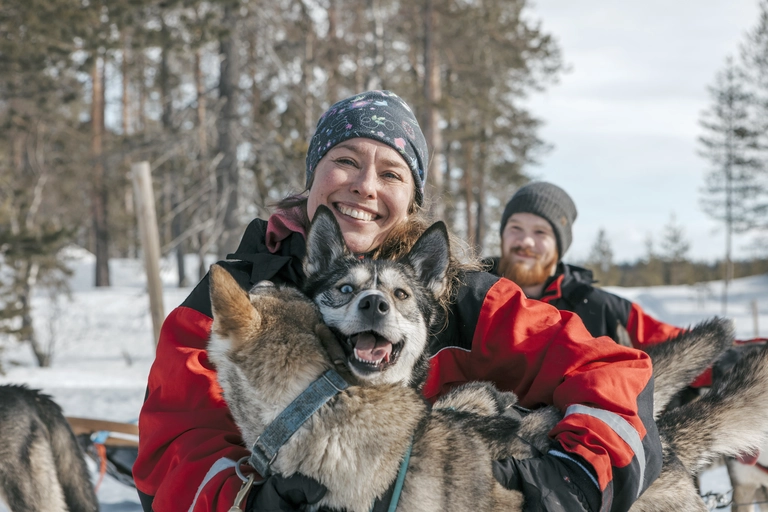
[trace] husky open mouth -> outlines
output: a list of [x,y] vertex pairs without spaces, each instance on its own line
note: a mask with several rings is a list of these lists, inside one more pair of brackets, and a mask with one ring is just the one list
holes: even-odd
[[396,363],[404,345],[403,341],[396,342],[394,343],[374,331],[365,331],[348,336],[346,341],[347,347],[350,353],[349,364],[363,374],[368,373],[379,372]]

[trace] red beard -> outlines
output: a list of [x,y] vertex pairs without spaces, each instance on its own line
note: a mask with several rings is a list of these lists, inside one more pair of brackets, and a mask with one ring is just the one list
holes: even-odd
[[527,263],[513,260],[512,255],[517,254],[524,256],[535,256],[534,254],[524,250],[517,250],[513,249],[510,254],[502,257],[499,263],[499,274],[514,282],[521,287],[531,286],[544,283],[553,273],[557,263],[557,258],[555,255],[550,261],[544,262],[537,258],[533,266],[529,267]]

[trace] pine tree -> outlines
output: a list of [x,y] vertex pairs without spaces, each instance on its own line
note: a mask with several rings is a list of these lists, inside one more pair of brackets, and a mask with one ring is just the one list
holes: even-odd
[[677,224],[675,214],[672,213],[668,224],[664,226],[660,246],[661,252],[660,257],[664,264],[663,269],[664,284],[669,285],[679,284],[684,281],[683,273],[685,264],[687,261],[687,255],[690,249],[690,244],[686,238],[684,228]]
[[724,70],[718,74],[715,85],[709,88],[713,105],[703,114],[700,124],[706,133],[697,139],[702,147],[701,153],[713,166],[706,176],[702,199],[703,209],[707,214],[724,223],[726,235],[725,252],[725,271],[722,303],[724,315],[727,310],[728,284],[733,277],[732,254],[732,234],[743,233],[753,228],[757,220],[758,206],[755,202],[765,190],[756,177],[761,165],[755,153],[759,148],[758,133],[753,127],[749,109],[754,98],[746,88],[744,73],[728,57]]
[[[756,26],[746,35],[746,40],[740,45],[742,66],[745,71],[748,86],[751,93],[751,109],[753,116],[753,126],[758,135],[760,144],[759,161],[764,172],[768,166],[768,107],[768,0],[760,0],[759,5],[760,12]],[[763,231],[768,230],[768,195],[764,190],[756,202],[755,209],[758,217],[757,228]],[[768,246],[768,242],[764,239],[758,239],[757,245]],[[765,172],[761,179],[766,180]]]
[[604,284],[608,283],[614,266],[613,261],[613,251],[604,228],[600,228],[597,236],[592,246],[587,260],[587,264],[593,271],[596,279]]
[[72,234],[70,230],[53,227],[49,224],[33,227],[27,226],[12,230],[13,223],[1,223],[0,228],[0,269],[4,278],[0,281],[0,333],[9,335],[21,342],[29,344],[38,363],[42,367],[50,366],[52,354],[52,345],[45,347],[41,344],[32,321],[32,293],[42,287],[58,293],[68,293],[66,278],[72,274],[60,256],[61,249],[71,240]]

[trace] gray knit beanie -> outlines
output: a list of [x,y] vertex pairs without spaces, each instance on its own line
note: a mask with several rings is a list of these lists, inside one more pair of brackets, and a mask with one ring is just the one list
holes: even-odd
[[532,182],[522,187],[514,194],[505,207],[500,224],[500,234],[503,234],[504,229],[511,215],[518,212],[535,214],[545,219],[551,224],[556,238],[559,258],[561,259],[572,243],[572,224],[577,216],[577,209],[571,197],[561,188],[548,182]]

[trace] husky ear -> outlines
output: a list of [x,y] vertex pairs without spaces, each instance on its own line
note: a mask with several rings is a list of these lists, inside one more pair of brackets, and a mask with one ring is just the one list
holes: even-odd
[[449,240],[446,226],[442,221],[438,221],[426,230],[416,242],[404,260],[414,269],[422,282],[438,297],[443,294],[447,285],[446,276],[449,264],[450,254]]
[[307,238],[307,250],[303,265],[306,276],[310,276],[329,267],[334,260],[349,254],[340,227],[332,212],[325,205],[320,205],[317,209],[313,218]]
[[258,328],[260,323],[260,315],[251,303],[248,293],[243,289],[229,272],[220,265],[215,264],[210,267],[209,275],[211,304],[214,322],[212,330],[219,336],[229,340],[234,344],[241,340],[245,339],[248,333]]

